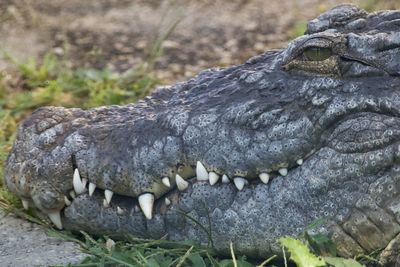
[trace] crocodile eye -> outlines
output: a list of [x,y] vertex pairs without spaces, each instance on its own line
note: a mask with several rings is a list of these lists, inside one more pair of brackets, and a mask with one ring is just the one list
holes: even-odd
[[305,60],[310,61],[322,61],[327,59],[332,56],[332,50],[331,48],[315,47],[307,47],[303,52],[303,56]]

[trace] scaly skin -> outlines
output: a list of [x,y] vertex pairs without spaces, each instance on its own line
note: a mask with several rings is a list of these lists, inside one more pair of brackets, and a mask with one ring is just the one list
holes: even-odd
[[[63,228],[122,237],[127,233],[156,239],[165,235],[172,240],[192,239],[202,245],[209,242],[206,231],[182,213],[195,219],[211,232],[213,243],[218,252],[227,253],[231,240],[237,252],[257,257],[280,252],[280,247],[275,242],[281,235],[297,235],[316,219],[325,219],[326,223],[315,230],[329,235],[338,245],[339,254],[351,256],[384,248],[400,231],[400,65],[400,12],[392,11],[369,14],[353,6],[344,5],[328,11],[309,23],[306,34],[290,43],[286,49],[262,54],[239,66],[204,71],[191,80],[169,87],[157,89],[152,95],[133,105],[104,107],[88,110],[47,107],[37,110],[22,124],[5,168],[7,187],[27,203],[54,217],[53,221],[57,223],[57,213],[61,211]],[[82,178],[98,187],[91,197],[86,191],[72,200],[69,196],[73,186],[73,173],[77,167]],[[227,175],[231,182],[210,185],[207,174],[200,182],[193,177],[199,160],[212,175]],[[142,203],[142,209],[147,210],[147,220],[138,207],[138,196],[155,197],[154,207]],[[179,191],[176,185],[176,173],[188,180],[189,186]],[[110,204],[103,200],[106,188],[114,193]],[[312,50],[329,52],[327,57],[320,58]],[[172,187],[163,184],[162,177],[168,177]],[[242,180],[238,176],[249,182],[240,190]],[[73,203],[66,207],[64,195]],[[200,167],[196,175],[202,179]],[[261,173],[265,183],[258,178]]]

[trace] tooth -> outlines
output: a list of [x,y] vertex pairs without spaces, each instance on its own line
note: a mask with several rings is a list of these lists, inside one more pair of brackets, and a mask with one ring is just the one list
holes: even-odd
[[162,177],[162,182],[165,186],[170,187],[171,186],[170,182],[169,177],[164,177],[163,179]]
[[82,178],[82,184],[85,189],[88,181],[86,178]]
[[236,177],[232,180],[234,180],[234,183],[237,188],[239,191],[242,190],[244,186],[247,182],[248,181],[241,177]]
[[288,172],[287,168],[282,168],[277,171],[281,174],[279,175],[285,176],[289,173]]
[[117,207],[117,214],[121,215],[124,214],[124,210],[122,209],[118,206]]
[[103,207],[108,208],[109,206],[109,204],[106,199],[103,199]]
[[141,211],[140,210],[140,209],[136,204],[134,207],[134,211],[137,212]]
[[59,211],[55,211],[57,212],[52,212],[48,213],[48,215],[50,219],[57,228],[61,230],[63,228],[62,225],[60,213]]
[[222,183],[229,183],[230,181],[227,175],[225,173],[222,177]]
[[196,176],[198,181],[205,181],[209,179],[209,176],[207,171],[203,165],[200,161],[197,161],[196,170]]
[[89,183],[89,196],[92,196],[96,188],[96,185],[93,183]]
[[176,174],[176,183],[179,190],[182,191],[184,190],[188,187],[189,183],[182,178],[179,174]]
[[113,192],[111,190],[107,190],[107,188],[104,193],[105,193],[105,198],[108,204],[112,203],[111,202],[112,196],[113,196]]
[[209,179],[210,185],[213,185],[217,183],[219,179],[219,175],[214,172],[210,172],[209,175]]
[[270,178],[268,173],[262,173],[258,175],[260,176],[259,177],[261,181],[265,184],[266,184],[268,183]]
[[76,194],[74,190],[71,190],[69,194],[70,194],[71,198],[74,199],[76,198]]
[[106,247],[109,252],[113,252],[112,251],[115,247],[115,241],[109,238],[106,240]]
[[83,194],[81,193],[85,192],[85,187],[81,179],[78,168],[76,168],[74,172],[73,179],[73,185],[74,189],[77,194]]
[[26,200],[22,199],[22,204],[24,209],[27,210],[29,209],[29,202]]
[[64,201],[67,206],[69,206],[73,203],[65,196],[64,197]]
[[302,165],[303,163],[303,159],[299,159],[295,162],[299,165]]
[[165,198],[165,203],[168,207],[171,203],[171,201],[167,198]]
[[138,199],[140,207],[142,210],[146,218],[150,220],[151,218],[152,220],[152,212],[154,201],[154,195],[150,193],[145,193],[141,195],[140,195]]

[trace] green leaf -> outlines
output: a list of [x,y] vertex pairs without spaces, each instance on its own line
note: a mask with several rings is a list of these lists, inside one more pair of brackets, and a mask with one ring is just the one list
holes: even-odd
[[153,258],[152,258],[148,260],[146,264],[147,267],[160,267],[159,263]]
[[322,225],[326,223],[326,219],[316,219],[318,220],[314,220],[311,224],[307,225],[305,230],[307,231],[315,229]]
[[325,235],[321,234],[311,235],[306,231],[304,234],[304,236],[310,246],[315,254],[322,256],[336,256],[337,254],[336,244],[330,239]]
[[334,266],[335,267],[362,267],[365,265],[362,265],[356,261],[352,259],[347,259],[335,257],[324,257],[324,260],[329,264]]
[[279,241],[283,247],[284,246],[290,253],[290,259],[294,261],[297,265],[299,267],[315,267],[324,266],[326,265],[325,261],[321,258],[318,257],[311,253],[308,247],[300,241],[296,239],[289,237],[283,237],[279,239]]
[[202,257],[197,253],[196,254],[192,254],[187,258],[191,261],[192,265],[190,266],[195,267],[206,267],[206,265]]
[[[222,267],[234,267],[234,265],[233,260],[229,259],[227,259],[219,262],[219,266]],[[236,262],[238,267],[253,267],[254,265],[246,261],[242,260],[237,260]]]

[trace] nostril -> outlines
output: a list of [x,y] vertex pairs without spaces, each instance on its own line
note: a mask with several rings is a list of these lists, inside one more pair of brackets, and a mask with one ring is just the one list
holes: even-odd
[[30,128],[31,125],[35,125],[36,134],[40,134],[49,129],[58,126],[56,125],[61,125],[64,121],[68,121],[69,114],[64,107],[41,107],[34,111],[32,114],[23,124],[25,128]]

